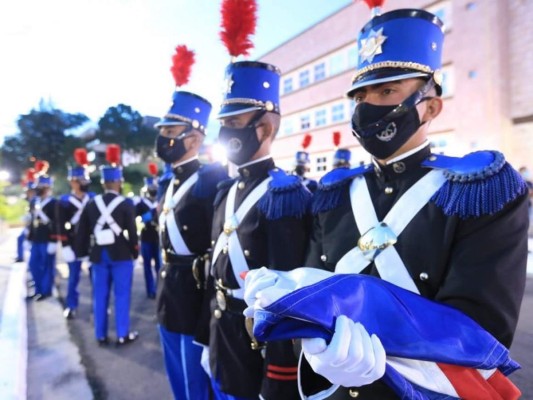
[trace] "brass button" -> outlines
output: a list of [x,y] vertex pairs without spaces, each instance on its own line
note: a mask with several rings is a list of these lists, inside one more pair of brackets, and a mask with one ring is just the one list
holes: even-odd
[[239,190],[240,189],[241,190],[245,188],[245,182],[241,181],[242,182],[239,182],[237,186]]
[[326,262],[327,261],[327,257],[324,253],[320,258],[322,262]]
[[436,161],[437,159],[438,158],[434,155],[431,156],[427,159],[430,161]]
[[161,278],[165,279],[163,278],[165,278],[167,274],[166,270],[162,270],[161,273]]
[[359,392],[358,391],[354,389],[350,389],[349,392],[349,396],[353,398],[357,398],[359,396]]
[[420,273],[419,277],[421,281],[425,281],[428,280],[429,277],[427,273],[425,272],[421,272],[423,273]]
[[245,168],[245,169],[242,170],[242,174],[244,177],[248,177],[250,176],[250,172],[249,170]]
[[392,187],[386,187],[384,190],[385,194],[392,194],[394,190]]
[[222,250],[223,254],[227,254],[228,252],[228,248],[226,245]]
[[180,165],[178,168],[177,166],[176,172],[178,173],[182,173],[183,171],[183,169]]
[[394,172],[399,174],[405,172],[406,168],[406,167],[405,163],[401,162],[397,162],[393,163],[393,170]]
[[245,256],[248,257],[250,256],[250,254],[249,250],[246,249],[243,251]]
[[215,240],[212,240],[211,243],[212,246],[216,245],[215,244]]
[[188,230],[188,226],[187,225],[183,225],[182,228],[185,232],[186,231]]
[[215,309],[213,314],[215,318],[220,319],[222,316],[222,311],[218,309]]
[[180,180],[179,179],[175,179],[174,181],[174,185],[176,186],[180,184]]

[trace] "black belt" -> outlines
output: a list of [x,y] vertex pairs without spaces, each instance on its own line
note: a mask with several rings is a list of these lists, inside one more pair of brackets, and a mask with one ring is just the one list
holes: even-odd
[[163,261],[165,264],[169,264],[192,267],[191,266],[197,256],[195,255],[185,256],[187,255],[179,255],[167,251],[163,251]]

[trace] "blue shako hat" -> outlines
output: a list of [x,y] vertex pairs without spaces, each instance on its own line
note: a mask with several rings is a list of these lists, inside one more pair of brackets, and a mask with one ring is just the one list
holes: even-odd
[[145,177],[144,180],[144,186],[147,188],[156,188],[157,186],[157,182],[155,177]]
[[399,9],[373,17],[361,30],[358,37],[359,58],[357,68],[352,80],[352,85],[347,94],[351,98],[356,90],[365,86],[404,79],[421,77],[433,78],[440,94],[442,80],[441,59],[444,36],[444,24],[438,17],[424,10],[416,9]]
[[263,110],[280,114],[279,101],[279,92],[280,72],[279,68],[273,65],[256,61],[240,61],[229,64],[226,69],[224,85],[222,107],[217,118],[222,118],[247,112],[257,110]]
[[204,134],[212,107],[211,103],[202,97],[188,91],[176,90],[173,95],[172,103],[170,108],[166,115],[158,122],[154,125],[156,129],[163,126],[182,125],[188,125]]
[[306,165],[310,163],[309,153],[305,151],[299,151],[297,152],[296,153],[296,165]]
[[36,178],[34,183],[33,188],[42,187],[51,187],[53,182],[51,177],[46,173],[48,173],[49,165],[48,161],[42,160],[37,160],[35,163],[35,174]]
[[337,149],[334,155],[333,165],[335,166],[342,165],[350,165],[351,154],[350,150],[343,148],[339,148],[341,149]]
[[74,157],[75,161],[78,165],[74,167],[69,167],[67,177],[68,180],[76,179],[77,180],[86,182],[90,182],[90,178],[89,173],[87,166],[88,165],[87,150],[83,148],[76,148],[74,151]]
[[123,180],[122,172],[122,168],[120,164],[121,158],[121,150],[119,145],[115,144],[108,144],[106,150],[106,159],[109,165],[103,165],[100,167],[101,175],[101,183],[121,181]]

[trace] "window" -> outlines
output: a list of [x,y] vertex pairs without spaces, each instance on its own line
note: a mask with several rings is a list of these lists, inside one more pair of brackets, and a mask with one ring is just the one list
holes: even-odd
[[339,104],[333,105],[331,111],[331,116],[332,122],[337,122],[344,121],[345,119],[344,106],[343,102]]
[[314,68],[314,82],[319,81],[325,78],[326,77],[325,64],[326,63],[322,62],[320,63],[315,65]]
[[302,88],[310,84],[309,70],[304,70],[299,73],[299,84],[300,88]]
[[310,120],[310,116],[308,115],[302,115],[300,118],[300,129],[303,130],[309,129],[311,125]]
[[290,135],[294,133],[294,126],[293,119],[285,118],[286,119],[282,119],[282,125],[283,127],[281,131],[283,136]]
[[329,61],[330,73],[330,75],[334,75],[346,70],[346,58],[344,53],[340,52],[332,56],[331,57]]
[[350,68],[354,68],[357,66],[358,62],[358,51],[357,46],[353,46],[355,47],[351,47],[348,51],[348,67]]
[[283,90],[285,94],[289,93],[293,91],[293,82],[292,78],[288,77],[290,78],[285,78],[283,82]]
[[442,97],[444,98],[453,96],[454,92],[455,81],[454,76],[454,71],[453,66],[449,65],[445,67],[444,67],[442,71],[442,79],[443,77],[442,84]]
[[316,160],[316,172],[323,172],[327,170],[328,161],[326,156],[322,156],[324,157],[317,157]]
[[327,122],[326,117],[326,110],[324,109],[320,109],[315,112],[315,126],[321,126],[326,125]]

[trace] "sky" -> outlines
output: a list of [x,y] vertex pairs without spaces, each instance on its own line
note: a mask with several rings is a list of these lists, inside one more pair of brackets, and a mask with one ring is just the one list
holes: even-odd
[[[226,50],[219,38],[220,24],[220,0],[19,0],[0,2],[0,144],[4,137],[17,133],[16,121],[19,115],[27,113],[38,106],[40,99],[50,100],[55,107],[70,113],[83,113],[96,122],[109,107],[122,103],[131,106],[143,115],[162,116],[169,108],[174,87],[173,79],[169,70],[174,49],[178,44],[185,44],[196,53],[196,61],[192,70],[190,82],[181,89],[192,91],[210,100],[213,104],[215,114],[221,99],[224,70],[230,59]],[[253,38],[255,46],[248,59],[254,60],[354,0],[258,0],[258,19],[256,33]]]

